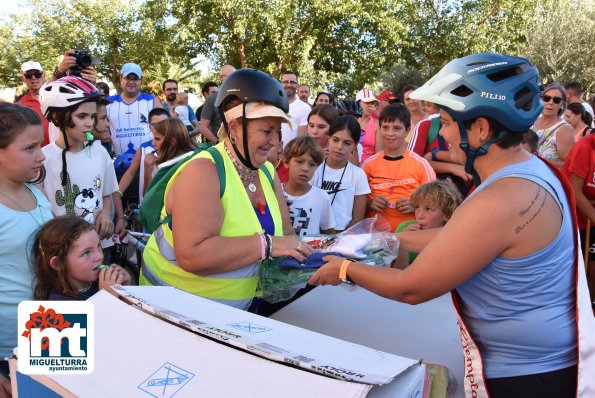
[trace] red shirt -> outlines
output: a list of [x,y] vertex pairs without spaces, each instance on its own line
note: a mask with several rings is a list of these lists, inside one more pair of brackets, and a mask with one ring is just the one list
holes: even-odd
[[418,123],[415,127],[414,132],[412,136],[408,145],[408,149],[414,152],[423,157],[426,153],[430,152],[434,148],[439,148],[438,135],[428,146],[427,142],[431,124],[432,120],[427,118]]
[[281,183],[285,183],[288,182],[289,172],[283,161],[280,161],[276,168],[276,171],[278,175],[279,179]]
[[[584,179],[583,190],[583,194],[590,200],[595,200],[595,133],[584,137],[574,144],[566,160],[562,169],[563,173],[569,177],[574,174],[581,179]],[[586,218],[577,207],[577,216],[580,229],[584,229],[586,224]]]
[[38,113],[42,120],[42,124],[44,135],[44,140],[42,146],[48,145],[49,141],[49,136],[48,129],[49,123],[41,111],[41,105],[39,101],[31,95],[29,91],[28,91],[19,99],[18,103],[31,109]]

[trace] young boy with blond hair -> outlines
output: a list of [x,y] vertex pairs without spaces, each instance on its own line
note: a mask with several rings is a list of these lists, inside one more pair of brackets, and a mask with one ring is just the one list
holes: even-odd
[[[415,219],[400,223],[395,232],[424,230],[442,227],[451,217],[456,208],[461,204],[463,199],[460,192],[454,183],[446,180],[436,180],[422,185],[410,196],[409,201],[414,209]],[[392,266],[402,269],[408,266],[416,258],[417,253],[410,252],[400,249],[398,256]]]

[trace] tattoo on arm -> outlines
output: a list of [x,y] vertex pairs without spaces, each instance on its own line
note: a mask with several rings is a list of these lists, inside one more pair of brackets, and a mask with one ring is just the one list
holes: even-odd
[[541,192],[541,186],[538,186],[538,189],[535,196],[527,208],[523,209],[519,212],[519,216],[522,217],[527,213],[529,212],[536,202]]
[[[515,228],[515,233],[518,234],[538,216],[544,207],[546,202],[547,196],[546,192],[544,190],[543,195],[543,200],[539,207],[531,217],[523,223]],[[538,198],[542,190],[540,186],[535,196],[527,208],[520,211],[519,214],[521,217],[528,213],[537,201]]]

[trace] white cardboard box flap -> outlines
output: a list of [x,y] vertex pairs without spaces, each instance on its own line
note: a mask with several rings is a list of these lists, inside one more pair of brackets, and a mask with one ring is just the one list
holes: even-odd
[[200,334],[213,338],[271,360],[288,363],[315,372],[350,381],[379,385],[390,383],[393,379],[420,361],[394,355],[324,335],[220,304],[182,291],[172,287],[132,287],[115,286],[111,291],[125,300],[157,316]]
[[363,397],[372,389],[370,385],[341,381],[273,362],[192,333],[147,314],[133,307],[103,290],[92,297],[95,308],[95,371],[89,375],[75,375],[31,376],[36,380],[46,385],[51,384],[65,396],[96,397],[172,397],[240,397],[327,397],[331,396],[352,397]]

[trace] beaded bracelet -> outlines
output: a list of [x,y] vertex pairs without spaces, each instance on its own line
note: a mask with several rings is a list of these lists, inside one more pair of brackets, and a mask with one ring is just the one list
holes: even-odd
[[267,234],[265,234],[265,236],[267,243],[266,254],[266,258],[270,260],[270,259],[272,259],[271,253],[272,255],[272,247],[273,245],[271,236]]
[[52,74],[57,79],[58,79],[62,78],[66,76],[66,73],[64,73],[60,72],[58,68],[56,67]]

